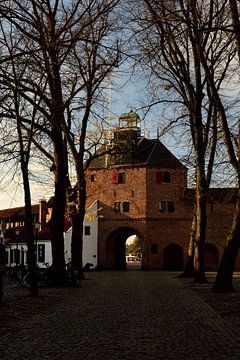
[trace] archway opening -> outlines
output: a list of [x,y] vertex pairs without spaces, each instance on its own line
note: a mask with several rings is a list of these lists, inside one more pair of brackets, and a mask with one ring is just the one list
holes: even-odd
[[125,245],[126,268],[129,270],[137,270],[141,269],[142,255],[142,246],[140,238],[136,235],[131,235],[131,236],[127,238]]
[[133,229],[125,227],[127,228],[120,228],[111,233],[107,241],[106,262],[108,269],[115,270],[126,270],[124,269],[133,270],[140,270],[142,261],[142,239],[140,234]]
[[163,254],[163,269],[169,271],[182,271],[183,269],[183,250],[181,246],[177,244],[169,244],[169,245],[165,247]]
[[218,250],[216,246],[212,244],[205,244],[205,250],[204,248],[205,258],[205,269],[210,271],[217,270],[219,261],[219,254]]

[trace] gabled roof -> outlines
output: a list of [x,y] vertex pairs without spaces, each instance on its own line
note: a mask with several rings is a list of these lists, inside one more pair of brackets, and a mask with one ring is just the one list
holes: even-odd
[[143,138],[138,144],[134,153],[133,160],[137,163],[144,164],[149,166],[170,168],[171,167],[185,167],[159,140],[153,139],[149,139]]
[[113,149],[112,153],[105,155],[105,147],[103,147],[99,150],[99,154],[103,154],[94,159],[90,165],[90,169],[99,169],[108,167],[121,166],[141,166],[173,168],[185,167],[159,140],[155,139],[150,139],[139,137],[135,143],[132,142],[131,146],[124,145],[124,149],[121,145]]
[[[0,219],[10,218],[23,217],[25,214],[25,207],[14,207],[16,208],[12,208],[0,210]],[[36,205],[32,205],[32,213],[34,214],[38,214],[39,212],[39,206],[38,204]]]

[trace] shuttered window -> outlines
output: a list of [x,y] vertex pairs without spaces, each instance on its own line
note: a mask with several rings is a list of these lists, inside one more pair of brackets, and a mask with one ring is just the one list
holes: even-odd
[[113,173],[112,176],[112,183],[114,184],[118,184],[118,173]]
[[125,173],[113,173],[112,176],[112,183],[115,184],[124,184],[126,181],[126,177]]
[[156,173],[156,182],[159,183],[170,183],[171,181],[171,176],[170,172],[166,171],[159,171],[157,172]]
[[162,183],[163,181],[163,172],[159,171],[156,173],[156,182],[158,183]]

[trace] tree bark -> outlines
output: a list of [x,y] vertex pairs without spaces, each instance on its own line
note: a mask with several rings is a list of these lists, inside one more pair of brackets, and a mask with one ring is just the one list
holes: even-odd
[[85,211],[86,201],[86,184],[84,170],[79,166],[78,170],[77,183],[78,191],[76,212],[73,216],[72,221],[72,234],[71,253],[72,263],[73,269],[77,271],[79,275],[79,280],[83,279],[83,231]]
[[204,250],[205,245],[206,229],[207,222],[206,207],[206,189],[202,185],[202,181],[197,179],[196,190],[196,199],[197,197],[196,206],[196,219],[197,225],[195,241],[194,248],[194,282],[201,283],[206,283],[205,271]]
[[194,204],[194,210],[191,228],[190,238],[188,248],[186,260],[185,259],[184,272],[178,277],[185,278],[190,278],[194,276],[194,250],[196,234],[196,227],[197,229],[196,222],[196,207]]
[[215,282],[213,286],[213,291],[220,292],[230,292],[234,291],[232,280],[237,257],[239,252],[240,244],[240,191],[238,188],[237,194],[237,198],[235,210],[234,217],[231,229],[228,235],[226,244],[220,264],[217,274]]
[[55,285],[65,285],[65,269],[64,246],[64,231],[65,217],[66,195],[66,179],[67,175],[66,173],[65,154],[65,150],[62,133],[57,129],[53,126],[52,134],[52,138],[54,142],[54,149],[55,181],[55,186],[54,201],[51,220],[50,225],[53,235],[52,240],[52,253],[53,265],[55,276],[54,281]]
[[21,149],[21,163],[23,182],[24,187],[25,207],[25,222],[27,233],[27,246],[28,250],[27,255],[27,261],[29,268],[29,274],[30,294],[35,297],[38,296],[38,277],[36,265],[36,255],[34,245],[33,219],[32,215],[31,198],[30,188],[28,174],[28,162],[25,157],[26,155]]

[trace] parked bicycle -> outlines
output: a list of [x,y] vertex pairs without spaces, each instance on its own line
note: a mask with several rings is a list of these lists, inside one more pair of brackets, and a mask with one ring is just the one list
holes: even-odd
[[22,264],[18,266],[15,266],[8,271],[8,275],[11,280],[13,280],[18,283],[21,287],[25,287],[28,286],[28,272],[29,274],[28,267],[25,265]]
[[[16,281],[22,287],[30,287],[29,278],[30,280],[29,271],[29,267],[26,265],[20,265],[13,268],[9,270],[9,278]],[[40,268],[37,266],[38,287],[50,286],[54,283],[55,273],[54,268],[47,263],[45,263],[45,268]],[[72,286],[74,287],[79,286],[80,282],[79,276],[77,271],[73,269],[71,262],[65,264],[65,282],[67,286]]]
[[80,285],[80,281],[78,272],[77,271],[73,269],[72,264],[73,263],[69,262],[65,264],[66,270],[66,284],[69,286],[71,286],[75,287]]

